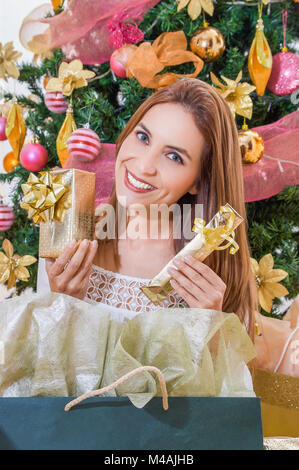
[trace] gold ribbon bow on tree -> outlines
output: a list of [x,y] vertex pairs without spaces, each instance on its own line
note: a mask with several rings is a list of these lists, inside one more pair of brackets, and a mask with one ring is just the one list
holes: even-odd
[[32,218],[35,223],[50,221],[54,221],[63,222],[66,210],[72,206],[70,195],[70,187],[63,184],[62,178],[62,174],[55,174],[48,172],[41,172],[42,177],[38,177],[32,173],[30,173],[27,183],[21,185],[24,195],[21,205],[21,208],[28,210],[28,217]]
[[36,262],[37,260],[36,258],[30,255],[26,255],[22,257],[16,254],[13,254],[14,251],[12,243],[7,239],[4,239],[2,246],[2,250],[6,253],[0,252],[0,284],[8,281],[7,285],[8,289],[12,288],[16,283],[17,279],[27,282],[30,278],[30,274],[26,267]]
[[229,106],[234,117],[236,113],[237,114],[249,119],[252,117],[252,112],[253,104],[249,94],[250,93],[255,90],[255,86],[251,85],[247,82],[239,83],[242,77],[242,71],[241,69],[235,81],[221,75],[222,80],[226,82],[226,85],[222,84],[212,71],[210,73],[211,79],[214,85],[219,86],[216,90],[226,101]]
[[[194,218],[194,224],[192,230],[203,235],[204,239],[204,243],[207,248],[211,250],[223,250],[231,246],[229,252],[231,254],[235,254],[239,249],[238,243],[234,240],[235,236],[235,233],[233,229],[235,218],[235,214],[226,207],[222,206],[220,208],[220,212],[225,213],[227,219],[223,225],[223,218],[218,220],[219,224],[220,225],[214,228],[210,227],[205,227],[206,222],[200,218]],[[221,238],[228,241],[227,245],[222,246],[218,246]]]
[[[199,57],[192,52],[187,50],[187,40],[183,31],[162,33],[152,44],[149,42],[143,42],[129,58],[126,66],[127,78],[136,78],[143,87],[157,89],[164,87],[176,81],[180,77],[196,77],[202,70],[204,63]],[[162,74],[158,74],[167,66],[173,66],[182,64],[188,62],[193,62],[196,70],[191,74],[178,74],[169,72]]]

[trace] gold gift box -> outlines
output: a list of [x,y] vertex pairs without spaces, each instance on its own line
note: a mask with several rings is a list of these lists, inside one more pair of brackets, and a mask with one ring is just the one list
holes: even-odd
[[[187,255],[193,256],[200,261],[204,261],[210,253],[220,245],[224,241],[223,234],[225,233],[231,237],[234,236],[234,229],[244,221],[243,217],[238,214],[227,202],[215,215],[208,224],[204,227],[202,232],[200,232],[172,259],[169,262],[147,285],[140,287],[143,293],[156,305],[157,305],[169,295],[173,289],[170,283],[171,277],[167,270],[170,267],[176,268],[173,264],[174,259]],[[215,230],[212,235],[210,243],[208,243],[204,232],[208,232],[211,230]],[[228,228],[228,219],[232,222]]]
[[70,187],[70,197],[71,207],[66,210],[63,223],[56,221],[40,222],[39,256],[44,258],[47,257],[57,258],[63,251],[66,245],[72,240],[77,241],[85,239],[93,240],[94,230],[94,208],[95,186],[95,173],[85,171],[76,169],[63,169],[50,172],[54,175],[61,174],[63,184]]

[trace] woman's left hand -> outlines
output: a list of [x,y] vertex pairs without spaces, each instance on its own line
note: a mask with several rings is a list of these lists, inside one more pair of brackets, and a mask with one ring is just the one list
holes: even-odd
[[173,278],[170,282],[175,291],[184,299],[191,308],[211,309],[221,311],[223,302],[224,294],[226,289],[226,285],[218,275],[209,267],[192,256],[183,257],[179,257],[172,262],[179,269],[172,268],[168,268],[168,272]]

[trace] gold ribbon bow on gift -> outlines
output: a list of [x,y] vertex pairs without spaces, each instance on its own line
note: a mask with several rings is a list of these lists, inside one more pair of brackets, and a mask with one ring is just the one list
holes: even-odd
[[28,266],[36,262],[38,260],[36,258],[30,255],[26,255],[22,257],[16,254],[13,254],[14,251],[12,243],[7,239],[5,239],[2,244],[2,248],[4,252],[0,252],[0,285],[8,280],[7,288],[9,289],[13,287],[16,283],[17,279],[27,282],[30,276],[29,272],[25,266]]
[[[192,230],[203,235],[204,239],[204,243],[208,249],[215,250],[223,250],[227,248],[232,245],[229,251],[230,254],[235,254],[239,249],[238,243],[234,240],[235,236],[234,230],[232,230],[234,223],[235,218],[235,214],[227,207],[221,206],[219,211],[223,213],[228,217],[224,225],[220,225],[223,220],[221,217],[218,221],[220,226],[213,228],[209,227],[205,227],[205,221],[200,218],[194,218],[194,224]],[[218,246],[220,238],[227,240],[229,242],[223,246]]]
[[24,197],[21,204],[21,208],[28,210],[28,217],[32,218],[35,223],[50,221],[54,221],[63,222],[66,210],[70,208],[72,204],[70,197],[70,187],[63,184],[62,178],[62,174],[55,174],[48,172],[41,172],[42,177],[38,177],[32,173],[30,173],[27,183],[21,185],[22,189],[24,193]]
[[[175,82],[180,77],[196,77],[200,72],[204,65],[204,61],[192,52],[187,50],[187,40],[183,31],[172,32],[162,33],[153,43],[147,42],[142,43],[129,58],[126,66],[126,70],[128,78],[136,78],[143,87],[158,89]],[[166,66],[173,66],[182,64],[187,62],[193,62],[196,70],[191,74],[186,74],[166,73],[158,75]]]

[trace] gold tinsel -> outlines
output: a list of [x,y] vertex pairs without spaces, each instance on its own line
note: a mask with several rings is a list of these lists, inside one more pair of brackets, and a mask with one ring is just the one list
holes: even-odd
[[27,282],[30,277],[29,271],[27,270],[25,266],[28,266],[36,262],[38,260],[36,258],[30,255],[26,255],[22,257],[16,254],[13,254],[14,251],[12,243],[7,239],[4,239],[2,246],[4,253],[0,251],[0,285],[8,280],[8,289],[12,288],[16,283],[17,279]]

